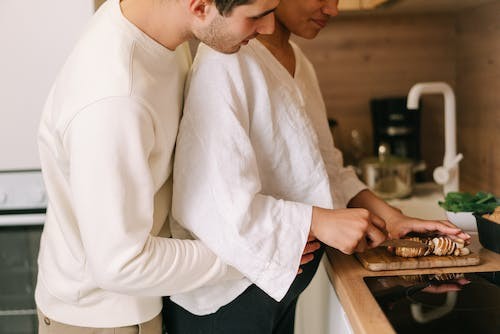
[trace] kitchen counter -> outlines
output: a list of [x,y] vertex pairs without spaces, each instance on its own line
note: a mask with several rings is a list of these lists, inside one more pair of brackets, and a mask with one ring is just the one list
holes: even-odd
[[480,246],[477,234],[471,232],[472,240],[471,248],[476,249],[479,253],[481,260],[481,264],[474,266],[405,270],[377,271],[377,272],[366,270],[356,258],[354,255],[346,255],[335,249],[328,248],[326,252],[328,260],[325,267],[330,281],[334,288],[341,304],[347,316],[353,330],[357,334],[384,334],[395,333],[376,301],[363,281],[363,277],[370,276],[385,276],[435,273],[500,271],[500,254],[495,253],[485,249]]

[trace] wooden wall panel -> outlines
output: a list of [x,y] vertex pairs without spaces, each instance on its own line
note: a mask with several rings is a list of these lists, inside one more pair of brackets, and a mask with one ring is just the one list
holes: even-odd
[[[317,70],[329,116],[337,119],[339,123],[336,135],[337,144],[344,152],[348,161],[352,158],[350,133],[354,129],[360,130],[365,140],[366,153],[370,155],[372,147],[372,137],[369,103],[370,99],[376,97],[405,96],[413,83],[423,81],[446,81],[455,88],[457,99],[457,117],[458,151],[464,153],[465,158],[461,164],[461,188],[469,191],[488,190],[500,195],[500,2],[495,2],[452,14],[401,16],[335,18],[314,41],[295,39],[311,60]],[[444,151],[444,119],[442,97],[426,95],[423,99],[424,108],[422,115],[422,154],[429,166],[427,175],[428,179],[434,167],[441,164]]]
[[[429,81],[445,81],[453,86],[457,95],[458,151],[464,153],[465,158],[461,164],[461,188],[471,191],[485,190],[500,193],[500,0],[456,13],[379,16],[337,17],[313,40],[295,39],[315,66],[323,93],[329,116],[337,119],[339,123],[335,135],[336,144],[342,149],[348,162],[352,161],[351,131],[357,128],[364,140],[364,150],[366,155],[372,154],[372,135],[369,99],[396,96],[406,96],[411,86],[416,82]],[[424,96],[422,116],[422,155],[428,166],[427,179],[431,180],[432,169],[441,164],[444,151],[444,119],[442,98],[437,96]],[[104,0],[96,0],[96,7]],[[198,42],[192,42],[193,50]]]
[[500,1],[459,13],[456,20],[457,42],[457,97],[458,147],[465,157],[461,165],[461,185],[464,190],[472,191],[487,190],[500,196]]
[[[295,39],[315,66],[326,103],[329,116],[337,119],[339,123],[336,136],[337,144],[345,154],[347,162],[351,162],[351,132],[355,129],[360,130],[365,140],[366,154],[372,154],[372,133],[369,103],[372,98],[399,96],[406,96],[411,86],[415,83],[425,81],[445,81],[455,86],[456,42],[454,19],[453,15],[435,14],[373,17],[337,17],[313,40]],[[422,156],[429,166],[427,175],[428,179],[433,168],[441,164],[444,150],[444,118],[442,97],[424,96],[423,101],[424,109],[422,113]]]

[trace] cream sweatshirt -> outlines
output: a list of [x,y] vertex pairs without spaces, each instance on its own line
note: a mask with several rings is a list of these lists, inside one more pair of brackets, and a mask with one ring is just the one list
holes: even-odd
[[186,44],[171,51],[158,44],[123,17],[118,0],[109,0],[95,15],[64,66],[50,92],[42,117],[39,132],[39,149],[43,174],[49,201],[38,261],[39,271],[36,293],[37,306],[48,316],[60,322],[78,326],[99,327],[114,327],[131,325],[150,320],[162,310],[161,296],[184,292],[223,280],[242,277],[237,271],[223,263],[199,241],[171,239],[167,222],[170,209],[172,186],[172,157],[181,111],[185,78],[192,60]]

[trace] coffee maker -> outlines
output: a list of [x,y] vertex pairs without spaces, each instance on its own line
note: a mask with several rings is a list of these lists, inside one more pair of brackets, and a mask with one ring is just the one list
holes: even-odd
[[421,157],[420,152],[420,109],[414,110],[408,110],[406,107],[406,97],[394,97],[390,98],[372,99],[370,103],[371,109],[373,132],[374,138],[373,154],[377,157],[380,146],[385,143],[389,146],[391,154],[392,155],[411,159],[415,161],[420,161]]

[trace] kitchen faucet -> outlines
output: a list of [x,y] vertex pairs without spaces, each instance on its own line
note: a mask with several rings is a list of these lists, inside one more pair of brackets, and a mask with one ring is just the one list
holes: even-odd
[[419,99],[422,94],[431,94],[440,93],[444,95],[445,121],[445,153],[443,161],[443,165],[436,168],[433,173],[434,181],[438,184],[443,185],[443,192],[446,196],[447,192],[459,191],[459,170],[458,163],[463,157],[462,153],[457,155],[456,150],[456,115],[455,96],[453,90],[447,83],[441,82],[426,82],[424,83],[418,83],[413,86],[408,93],[407,104],[407,109],[418,109]]

